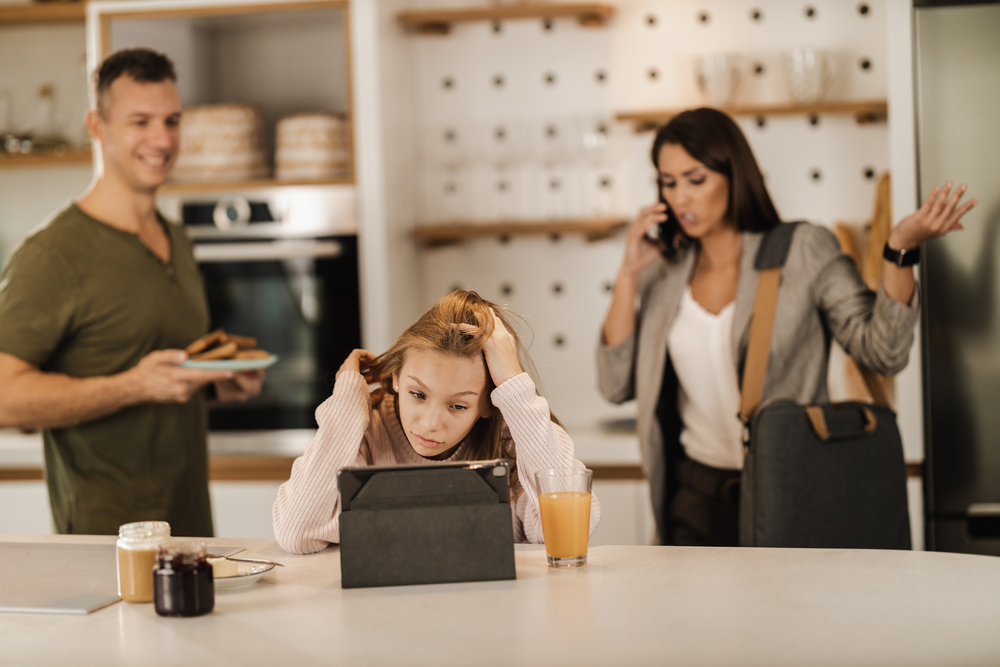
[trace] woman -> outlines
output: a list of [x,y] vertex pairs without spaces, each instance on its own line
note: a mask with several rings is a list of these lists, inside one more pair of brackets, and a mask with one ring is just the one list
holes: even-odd
[[[303,455],[294,462],[290,479],[281,486],[273,510],[274,532],[281,547],[293,553],[313,553],[339,542],[340,510],[336,474],[341,467],[406,464],[505,458],[510,460],[511,505],[515,542],[543,543],[543,538],[534,473],[545,469],[583,467],[574,457],[573,441],[551,415],[546,399],[537,395],[533,381],[522,369],[518,352],[524,349],[500,307],[481,298],[476,292],[456,291],[442,298],[379,357],[366,350],[353,350],[338,371],[333,393],[317,410],[318,431]],[[590,529],[591,535],[600,520],[600,505],[592,494]],[[374,393],[369,390],[369,384],[380,384]]]
[[[681,113],[656,133],[651,156],[657,170],[661,202],[643,209],[628,231],[625,253],[603,328],[598,357],[599,384],[605,397],[617,404],[635,398],[638,404],[638,428],[659,538],[662,543],[701,545],[738,545],[738,484],[742,460],[742,426],[737,418],[740,381],[757,280],[753,262],[765,231],[781,223],[747,141],[735,123],[722,112],[705,108]],[[796,227],[782,273],[763,399],[787,398],[803,404],[827,402],[827,370],[831,335],[863,366],[881,374],[897,374],[906,364],[920,304],[909,262],[921,243],[961,228],[959,220],[976,202],[957,205],[965,189],[964,184],[951,193],[951,183],[933,190],[920,209],[893,226],[885,251],[886,257],[903,258],[899,263],[886,260],[877,294],[866,287],[853,264],[827,229],[802,223]]]

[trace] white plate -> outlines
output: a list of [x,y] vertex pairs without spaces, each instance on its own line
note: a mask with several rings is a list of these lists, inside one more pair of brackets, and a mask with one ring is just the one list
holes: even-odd
[[240,588],[249,586],[255,583],[265,574],[276,566],[272,564],[260,564],[236,562],[237,568],[237,574],[232,576],[214,578],[214,586],[216,590],[224,590]]
[[209,360],[187,360],[181,364],[182,367],[206,370],[229,370],[234,371],[263,369],[272,365],[278,361],[277,355],[270,355],[269,357],[256,359],[231,359]]

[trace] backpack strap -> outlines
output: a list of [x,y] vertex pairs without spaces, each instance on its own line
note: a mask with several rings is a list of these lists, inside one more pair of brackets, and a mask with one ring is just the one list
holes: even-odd
[[758,282],[748,343],[746,361],[744,366],[739,417],[745,425],[749,424],[754,412],[761,402],[770,349],[770,343],[774,320],[778,289],[780,282],[781,264],[758,271]]
[[783,266],[785,262],[795,231],[800,222],[789,222],[779,224],[773,227],[764,234],[755,259],[754,268],[759,271]]
[[747,356],[744,366],[739,417],[747,425],[761,400],[768,361],[781,269],[787,256],[798,222],[778,224],[767,231],[761,241],[755,260],[754,268],[758,273],[758,281],[748,343]]
[[[758,282],[744,368],[739,416],[746,426],[749,422],[761,401],[769,356],[781,269],[787,256],[795,230],[799,223],[781,223],[765,233],[755,259],[755,268],[758,272]],[[864,380],[876,405],[889,407],[887,396],[874,373],[858,365]]]

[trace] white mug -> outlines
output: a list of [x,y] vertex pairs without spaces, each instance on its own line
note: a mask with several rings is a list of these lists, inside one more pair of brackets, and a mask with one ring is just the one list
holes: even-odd
[[793,101],[799,103],[806,103],[815,102],[823,98],[828,88],[834,73],[834,62],[828,53],[809,48],[800,48],[782,54],[783,67],[788,88]]
[[708,105],[716,107],[728,107],[733,105],[742,80],[742,63],[740,57],[729,54],[713,54],[700,57],[696,61],[696,76],[698,85],[702,92]]

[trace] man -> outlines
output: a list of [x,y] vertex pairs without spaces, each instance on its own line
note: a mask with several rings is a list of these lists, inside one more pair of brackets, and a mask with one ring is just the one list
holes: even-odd
[[0,277],[0,428],[43,429],[46,477],[55,527],[61,533],[115,534],[122,523],[144,520],[169,520],[174,535],[211,536],[212,524],[208,489],[206,387],[213,385],[219,400],[243,400],[260,392],[263,372],[203,371],[179,366],[187,358],[183,348],[206,332],[210,323],[204,289],[188,240],[180,226],[166,222],[155,209],[156,189],[165,182],[178,155],[181,106],[173,65],[165,56],[143,49],[129,49],[109,55],[95,75],[96,108],[87,114],[87,128],[100,146],[103,166],[86,192],[26,238],[14,252]]

